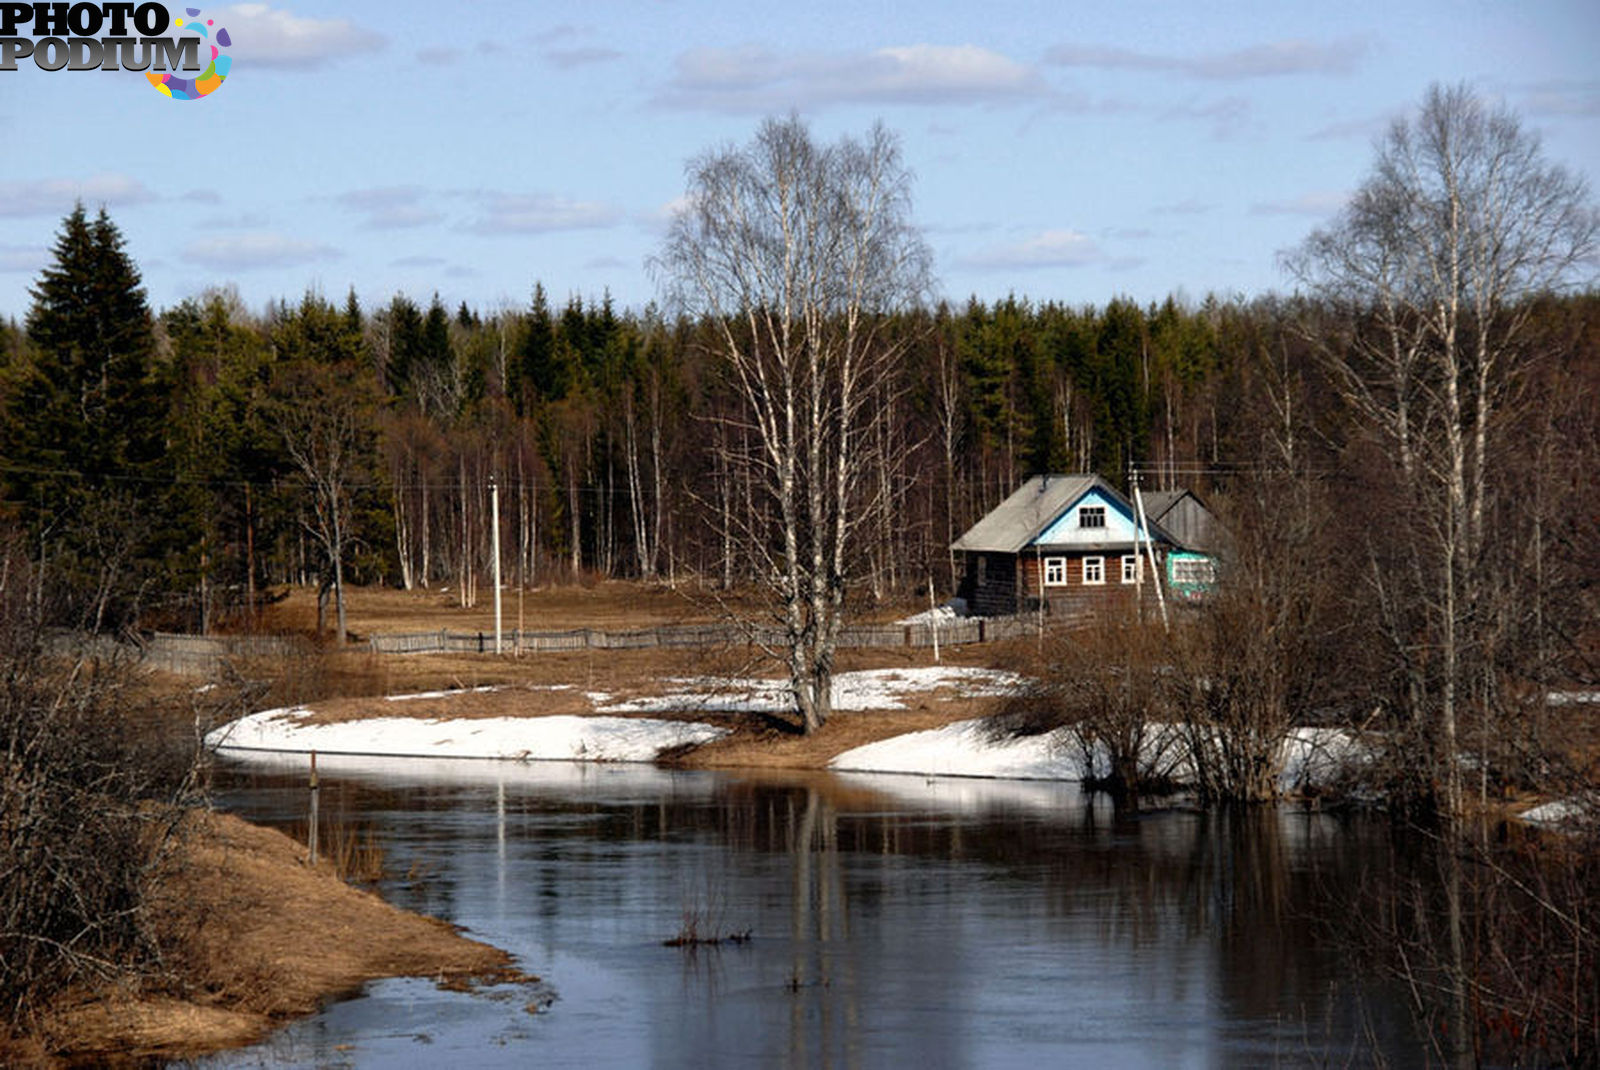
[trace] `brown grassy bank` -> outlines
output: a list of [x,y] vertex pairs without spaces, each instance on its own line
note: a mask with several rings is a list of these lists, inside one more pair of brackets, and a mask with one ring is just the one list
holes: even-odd
[[351,994],[370,979],[395,976],[428,976],[450,985],[531,982],[536,980],[515,968],[506,952],[464,937],[444,922],[406,912],[343,882],[326,863],[308,868],[303,847],[282,834],[227,815],[196,812],[190,817],[179,847],[163,871],[152,899],[152,920],[160,933],[167,969],[162,975],[96,990],[77,990],[56,1001],[30,1037],[0,1049],[0,1065],[117,1064],[154,1058],[181,1058],[255,1042],[288,1019],[314,1011],[328,998]]

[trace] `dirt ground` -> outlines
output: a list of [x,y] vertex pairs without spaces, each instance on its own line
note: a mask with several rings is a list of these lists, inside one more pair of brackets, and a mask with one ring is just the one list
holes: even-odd
[[380,977],[425,975],[449,987],[524,984],[531,1012],[543,998],[534,978],[518,970],[503,951],[466,938],[444,923],[399,909],[342,881],[325,859],[316,869],[305,865],[305,848],[282,834],[227,815],[195,813],[167,870],[154,912],[171,972],[142,984],[65,999],[46,1020],[29,1050],[0,1051],[0,1065],[139,1063],[153,1057],[182,1058],[253,1042],[287,1019],[316,1010],[325,1000]]

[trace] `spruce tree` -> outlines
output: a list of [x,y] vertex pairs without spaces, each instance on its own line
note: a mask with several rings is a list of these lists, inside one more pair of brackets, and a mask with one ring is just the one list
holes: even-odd
[[149,589],[152,572],[162,552],[157,532],[164,525],[162,500],[171,483],[165,471],[166,396],[154,369],[155,333],[138,270],[125,251],[122,236],[103,210],[91,221],[80,202],[64,222],[51,265],[42,271],[25,325],[32,356],[8,395],[1,443],[7,458],[6,497],[21,518],[69,617],[96,627],[127,621],[138,611],[129,593]]

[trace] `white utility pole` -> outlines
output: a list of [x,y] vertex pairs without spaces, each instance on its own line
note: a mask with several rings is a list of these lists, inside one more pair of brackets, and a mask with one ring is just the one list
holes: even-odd
[[1132,478],[1137,517],[1135,553],[1137,559],[1139,538],[1142,534],[1152,574],[1152,580],[1157,597],[1164,630],[1171,631],[1164,599],[1160,574],[1147,519],[1143,504],[1138,471],[1134,468]]
[[490,481],[494,608],[495,654],[502,654],[502,599],[499,507],[498,484],[492,475]]

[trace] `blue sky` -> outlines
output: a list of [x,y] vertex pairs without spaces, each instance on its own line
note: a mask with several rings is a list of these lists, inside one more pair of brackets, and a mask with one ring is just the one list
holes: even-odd
[[483,308],[525,304],[536,279],[560,302],[573,293],[639,308],[657,294],[646,268],[694,154],[750,137],[762,116],[797,110],[823,139],[864,131],[877,119],[899,133],[915,178],[915,213],[935,254],[940,293],[956,301],[1014,294],[1074,304],[1287,290],[1275,256],[1329,217],[1369,168],[1372,141],[1389,120],[1414,108],[1431,81],[1462,82],[1515,108],[1544,137],[1547,155],[1596,181],[1600,176],[1600,3],[1397,0],[1335,4],[1183,3],[806,3],[780,7],[719,1],[426,4],[406,0],[321,6],[273,1],[201,10],[233,34],[234,73],[214,95],[194,102],[167,101],[131,72],[0,71],[0,315],[25,315],[30,287],[74,198],[107,207],[124,232],[156,307],[229,283],[252,309],[313,287],[338,300],[351,285],[369,307],[398,292]]

